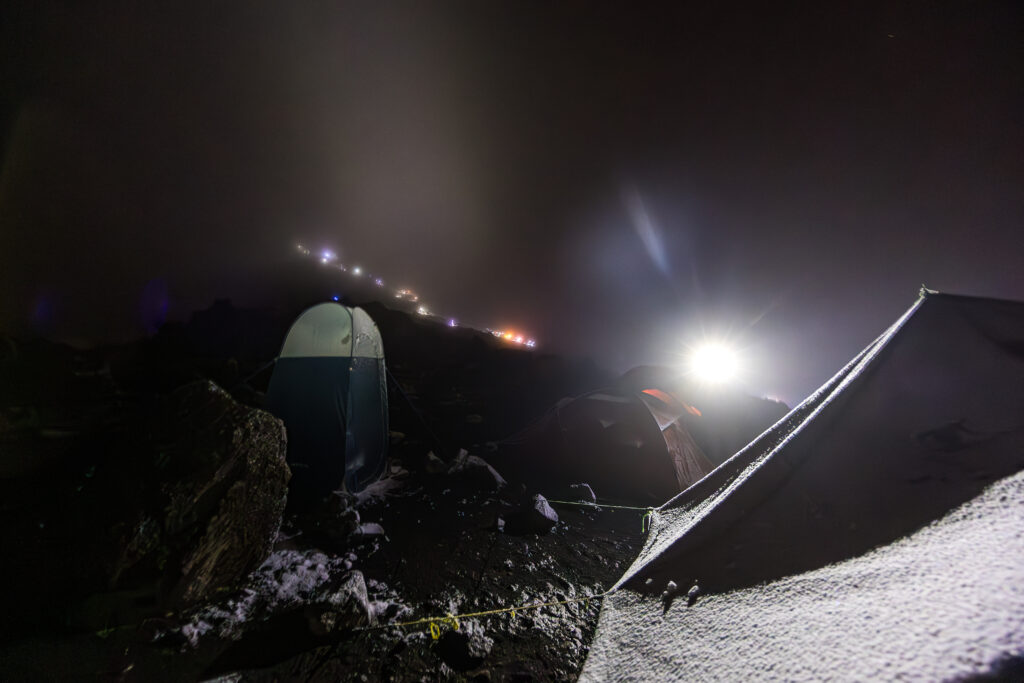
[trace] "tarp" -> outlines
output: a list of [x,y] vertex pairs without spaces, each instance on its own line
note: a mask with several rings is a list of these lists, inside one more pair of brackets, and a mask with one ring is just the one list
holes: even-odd
[[[1024,585],[1024,487],[1016,473],[1024,468],[1024,303],[926,293],[909,311],[825,385],[754,442],[658,510],[646,546],[606,600],[583,677],[592,680],[685,680],[767,678],[891,679],[906,675],[931,679],[980,673],[1024,653],[1024,592],[1012,587]],[[664,596],[671,580],[679,589]]]
[[343,486],[349,491],[359,491],[379,477],[385,469],[388,438],[388,412],[383,348],[378,330],[368,315],[359,308],[349,308],[336,303],[323,303],[306,310],[293,324],[286,337],[268,388],[267,408],[285,423],[288,441],[288,460],[293,472],[292,490],[300,495],[324,495]]

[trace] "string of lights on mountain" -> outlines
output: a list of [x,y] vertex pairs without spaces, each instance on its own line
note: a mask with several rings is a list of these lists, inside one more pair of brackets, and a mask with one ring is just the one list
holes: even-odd
[[[296,245],[298,253],[316,260],[324,267],[334,268],[351,276],[371,278],[377,287],[384,288],[385,284],[383,279],[365,272],[361,266],[355,265],[348,267],[339,261],[337,253],[329,249],[325,249],[317,253],[312,252],[309,248],[300,243]],[[408,288],[401,288],[393,291],[394,298],[404,301],[417,304],[416,312],[421,316],[437,318],[452,328],[459,327],[458,320],[454,317],[440,316],[432,312],[413,290]],[[505,342],[531,349],[536,348],[537,344],[536,340],[516,330],[496,329],[487,327],[484,331]],[[334,295],[333,299],[337,301],[339,297]]]

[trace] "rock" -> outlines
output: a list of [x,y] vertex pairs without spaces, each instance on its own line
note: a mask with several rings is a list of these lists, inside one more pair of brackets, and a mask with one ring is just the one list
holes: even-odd
[[448,472],[448,465],[430,450],[426,457],[426,464],[425,468],[428,473],[433,474],[442,474]]
[[321,527],[331,540],[338,542],[343,541],[361,528],[359,512],[353,508],[340,513],[330,523],[322,524]]
[[307,607],[305,611],[311,631],[315,635],[324,635],[333,631],[374,624],[375,618],[374,609],[370,602],[363,574],[358,570],[349,572],[338,588],[328,595],[323,602]]
[[384,529],[379,523],[364,523],[359,526],[358,532],[360,536],[367,537],[382,537],[386,534]]
[[340,513],[345,511],[354,507],[357,501],[357,497],[349,492],[339,490],[331,493],[328,497],[326,502],[326,506],[329,511],[333,513]]
[[479,456],[469,455],[463,448],[450,469],[448,474],[459,478],[472,486],[481,490],[492,491],[505,487],[507,483],[501,475],[490,465]]
[[507,529],[513,533],[534,533],[541,534],[549,532],[559,521],[558,515],[551,507],[542,495],[537,494],[531,499],[530,503],[509,519]]
[[360,571],[345,571],[345,560],[314,551],[283,550],[275,552],[255,571],[251,573],[242,590],[221,600],[190,611],[185,622],[168,628],[159,635],[172,641],[180,637],[195,647],[208,634],[223,640],[241,640],[247,633],[269,629],[290,630],[294,623],[305,624],[314,636],[321,637],[333,631],[375,624],[377,611],[369,597],[369,587]]
[[383,503],[386,498],[397,495],[406,485],[405,478],[401,477],[388,476],[377,481],[369,485],[356,495],[357,500],[356,505],[362,507],[371,504]]
[[119,558],[114,563],[110,583],[112,588],[155,569],[161,570],[169,587],[167,606],[182,607],[206,601],[220,591],[237,586],[245,576],[268,557],[281,524],[290,472],[285,462],[286,440],[283,424],[268,413],[239,404],[218,386],[209,381],[189,384],[171,395],[169,415],[157,421],[152,430],[166,432],[173,441],[164,460],[156,458],[155,471],[146,474],[150,481],[136,484],[148,489],[146,510],[139,516]]
[[589,484],[583,483],[573,484],[569,486],[570,494],[573,500],[591,503],[596,503],[597,501],[596,496]]
[[453,669],[460,671],[465,671],[478,667],[490,653],[494,643],[493,639],[487,636],[484,627],[479,623],[472,621],[461,622],[459,629],[445,631],[435,645],[435,651],[441,659]]
[[343,542],[360,528],[360,515],[356,507],[358,500],[356,496],[350,493],[342,491],[334,491],[328,496],[325,507],[326,513],[316,516],[318,528],[331,540],[337,543]]

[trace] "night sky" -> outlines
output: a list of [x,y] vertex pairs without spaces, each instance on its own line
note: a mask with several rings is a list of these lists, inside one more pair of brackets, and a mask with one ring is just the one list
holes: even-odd
[[548,350],[589,356],[617,371],[642,363],[673,364],[696,339],[726,337],[744,350],[744,387],[795,402],[826,379],[913,302],[920,284],[944,291],[1024,299],[1024,7],[1020,2],[781,4],[685,3],[473,2],[198,3],[144,9],[137,3],[24,2],[0,9],[2,162],[0,181],[0,330],[80,341],[139,336],[147,323],[142,314],[166,293],[172,318],[209,305],[216,296],[256,305],[259,275],[281,267],[297,240],[364,265],[397,286],[412,286],[436,309],[468,321],[525,329]]

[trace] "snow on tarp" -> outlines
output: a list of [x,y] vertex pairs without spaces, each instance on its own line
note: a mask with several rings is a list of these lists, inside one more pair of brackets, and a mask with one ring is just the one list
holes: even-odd
[[947,680],[1014,666],[1011,659],[1024,656],[1024,473],[994,483],[985,493],[916,534],[857,558],[752,588],[699,598],[691,607],[683,594],[667,611],[659,598],[625,589],[605,598],[598,630],[580,680],[618,681],[809,680]]
[[[929,293],[818,391],[769,430],[698,483],[660,508],[645,549],[617,585],[621,592],[608,599],[587,671],[607,673],[639,667],[643,677],[663,677],[683,659],[704,656],[675,625],[659,632],[657,624],[674,624],[688,600],[676,601],[664,612],[658,597],[671,580],[684,592],[696,581],[704,593],[716,593],[716,602],[748,593],[735,591],[853,558],[910,534],[978,495],[989,484],[1024,468],[1024,304]],[[609,642],[619,627],[636,632],[653,628],[675,655],[647,660],[618,661]],[[981,601],[970,590],[977,565],[964,563],[945,568],[967,588],[966,601]],[[841,620],[824,637],[842,638]],[[736,661],[732,673],[757,673]],[[1024,556],[1017,552],[1016,565],[1024,565]],[[779,656],[795,656],[785,647]],[[796,602],[782,609],[802,609]]]

